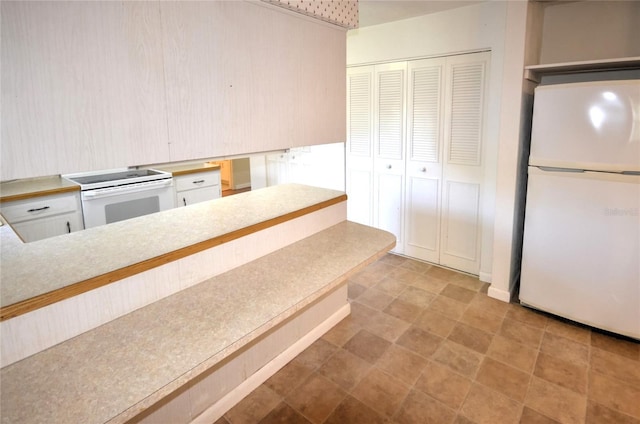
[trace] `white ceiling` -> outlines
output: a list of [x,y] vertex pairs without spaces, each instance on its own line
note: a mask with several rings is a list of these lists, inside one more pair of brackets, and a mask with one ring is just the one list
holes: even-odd
[[359,0],[359,26],[364,27],[418,16],[466,6],[483,2],[480,0],[473,1],[469,0],[464,1],[456,0],[411,0],[407,1],[403,0]]

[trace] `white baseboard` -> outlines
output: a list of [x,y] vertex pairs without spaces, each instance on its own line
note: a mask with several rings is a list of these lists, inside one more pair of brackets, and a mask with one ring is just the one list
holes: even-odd
[[230,392],[203,412],[190,423],[194,424],[209,424],[215,422],[229,410],[283,367],[343,319],[350,314],[350,304],[347,303],[323,322],[293,344],[283,352],[252,375]]
[[491,283],[492,279],[492,275],[493,274],[480,271],[479,274],[479,280],[483,282],[490,283]]
[[488,296],[502,301],[508,303],[510,302],[511,296],[511,292],[500,289],[494,288],[496,287],[491,286],[488,290]]
[[250,188],[251,186],[251,182],[246,182],[248,183],[236,184],[234,185],[234,189],[238,190],[239,189]]

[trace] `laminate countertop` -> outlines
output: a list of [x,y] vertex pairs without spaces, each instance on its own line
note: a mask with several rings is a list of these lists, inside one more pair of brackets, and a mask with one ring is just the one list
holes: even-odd
[[[127,421],[186,384],[197,380],[198,376],[342,284],[347,277],[377,259],[395,245],[395,237],[387,232],[347,221],[343,222],[251,262],[140,309],[72,339],[4,368],[0,371],[2,423],[18,424],[23,423],[119,423]],[[289,187],[285,190],[304,194],[308,201],[320,193],[306,188]],[[261,196],[271,197],[283,192],[278,189],[264,191]]]
[[[167,262],[172,260],[171,253],[196,245],[217,240],[279,218],[285,217],[327,202],[335,202],[347,200],[343,192],[295,184],[284,184],[243,193],[114,223],[29,243],[19,243],[8,235],[10,230],[0,232],[0,278],[2,282],[0,289],[1,307],[11,305],[64,287],[100,276],[108,280],[115,271],[157,258]],[[118,279],[127,277],[121,273]]]
[[64,179],[59,176],[52,176],[48,177],[14,180],[0,183],[0,202],[4,202],[31,198],[61,193],[79,191],[80,187],[76,184]]
[[171,165],[167,165],[151,166],[150,168],[156,169],[171,173],[174,176],[186,175],[191,174],[211,171],[216,170],[220,170],[220,165],[212,163],[207,162],[203,163],[189,164]]

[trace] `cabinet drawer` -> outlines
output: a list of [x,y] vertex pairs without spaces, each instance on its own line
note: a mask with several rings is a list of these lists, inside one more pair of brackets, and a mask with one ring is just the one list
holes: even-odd
[[0,210],[9,223],[13,223],[71,212],[79,211],[79,196],[76,194],[65,194],[63,195],[44,196],[31,199],[20,200],[4,203],[0,205]]
[[217,171],[206,172],[189,175],[174,177],[175,185],[177,192],[211,186],[220,185],[220,172],[216,170]]

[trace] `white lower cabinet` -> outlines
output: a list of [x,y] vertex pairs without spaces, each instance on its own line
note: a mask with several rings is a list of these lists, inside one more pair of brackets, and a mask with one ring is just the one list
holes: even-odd
[[176,192],[176,205],[180,207],[215,199],[221,197],[221,188],[220,169],[206,171],[178,176],[174,176],[174,185]]
[[486,74],[490,55],[485,52],[348,68],[347,73],[347,125],[346,180],[348,199],[348,219],[387,230],[396,235],[397,245],[394,252],[475,274],[479,273],[481,239],[481,202],[484,172],[482,156],[485,113]]
[[84,229],[79,193],[63,193],[52,195],[40,196],[32,198],[0,203],[0,210],[5,218],[22,239],[27,243]]

